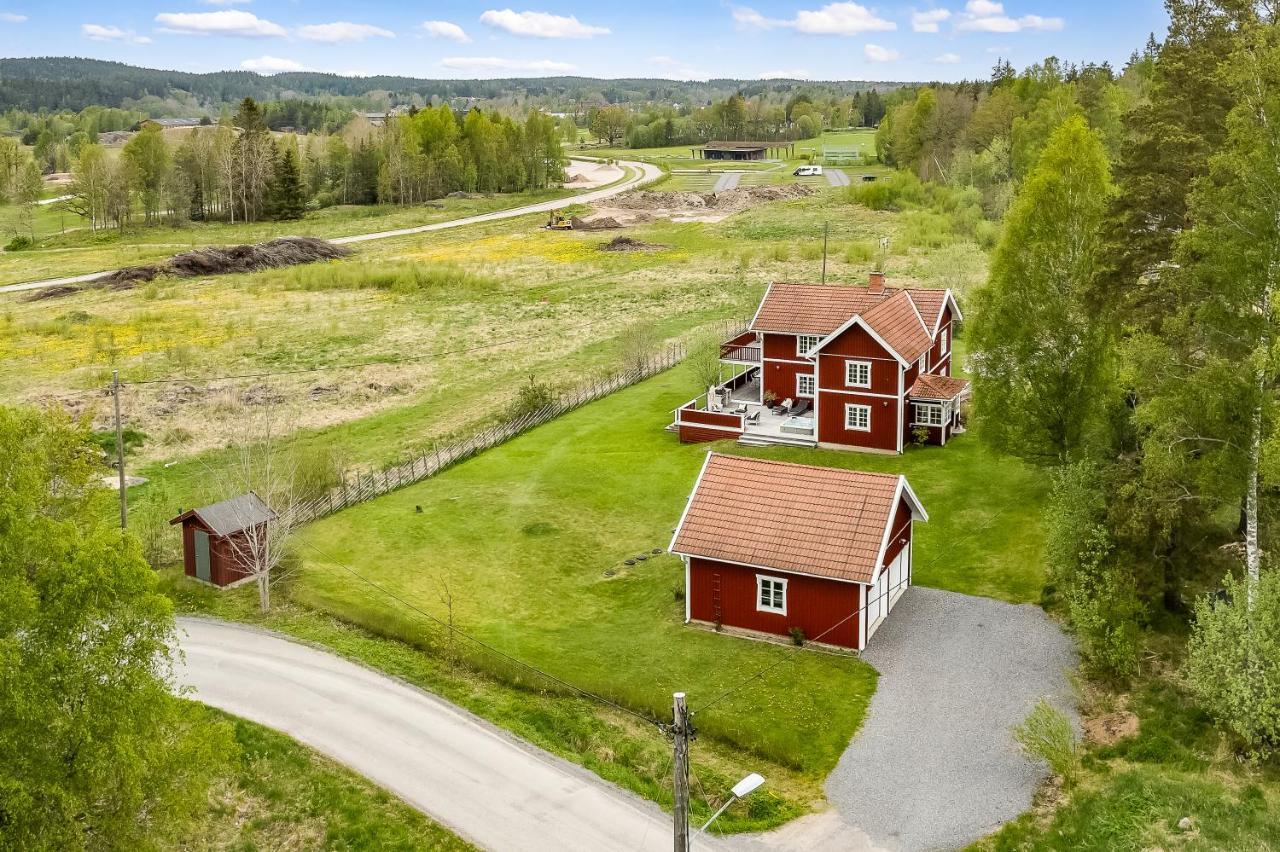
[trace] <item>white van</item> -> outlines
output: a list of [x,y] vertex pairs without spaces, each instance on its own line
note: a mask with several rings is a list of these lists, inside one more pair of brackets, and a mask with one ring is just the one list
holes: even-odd
[[805,165],[797,168],[793,173],[794,176],[820,176],[824,173],[821,165]]

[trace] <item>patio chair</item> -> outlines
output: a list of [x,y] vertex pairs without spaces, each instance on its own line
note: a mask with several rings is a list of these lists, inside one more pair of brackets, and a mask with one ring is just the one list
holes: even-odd
[[745,422],[749,424],[758,424],[760,419],[761,414],[761,410],[757,410],[745,418]]
[[794,405],[794,400],[791,398],[787,398],[783,403],[774,410],[774,413],[785,416],[789,415]]
[[800,416],[806,414],[810,409],[810,403],[806,400],[802,400],[792,408],[789,413],[790,416]]

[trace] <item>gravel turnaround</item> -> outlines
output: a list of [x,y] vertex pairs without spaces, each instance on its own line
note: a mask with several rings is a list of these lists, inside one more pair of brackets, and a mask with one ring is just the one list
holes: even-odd
[[1074,696],[1067,676],[1077,662],[1072,642],[1038,606],[1022,605],[914,586],[904,596],[870,641],[865,657],[881,674],[865,723],[827,780],[826,795],[844,822],[865,832],[875,847],[894,850],[954,849],[969,844],[1025,811],[1047,771],[1021,754],[1011,734],[1042,696],[1075,718]]

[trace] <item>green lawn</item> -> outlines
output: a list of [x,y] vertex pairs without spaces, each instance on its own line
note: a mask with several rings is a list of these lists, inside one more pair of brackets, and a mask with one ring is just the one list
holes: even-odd
[[230,726],[237,752],[227,773],[215,781],[206,814],[196,814],[177,847],[190,850],[324,849],[329,850],[469,850],[475,848],[385,790],[284,735],[251,722],[192,703],[190,713],[201,724]]
[[[432,633],[385,597],[349,576],[338,564],[350,566],[418,606],[443,617],[442,590],[448,585],[458,626],[571,682],[660,717],[667,716],[671,691],[685,690],[693,708],[792,650],[718,635],[681,625],[683,572],[677,559],[666,554],[627,568],[624,558],[666,546],[707,448],[681,445],[663,429],[673,408],[696,393],[688,373],[678,369],[586,407],[434,478],[311,525],[296,539],[305,564],[294,581],[293,598],[372,629],[414,642],[430,642]],[[968,435],[942,449],[916,450],[898,458],[826,451],[756,450],[752,454],[860,469],[906,472],[934,519],[918,533],[916,579],[923,584],[1020,601],[1036,600],[1040,586],[1040,535],[1031,533],[1044,491],[1036,475],[1015,461],[994,457]],[[702,732],[820,777],[829,771],[860,723],[875,680],[870,668],[851,658],[803,653],[699,719]]]

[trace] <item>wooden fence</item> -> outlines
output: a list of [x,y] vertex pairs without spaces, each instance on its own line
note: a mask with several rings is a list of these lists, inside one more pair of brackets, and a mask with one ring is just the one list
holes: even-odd
[[[431,477],[452,466],[581,406],[599,399],[673,367],[688,355],[687,343],[678,341],[633,367],[593,382],[560,396],[553,402],[534,411],[487,428],[463,440],[418,454],[378,472],[357,475],[313,499],[296,504],[288,516],[293,525],[304,524],[357,504]],[[735,335],[743,332],[744,324],[740,321],[726,322],[721,335]]]

